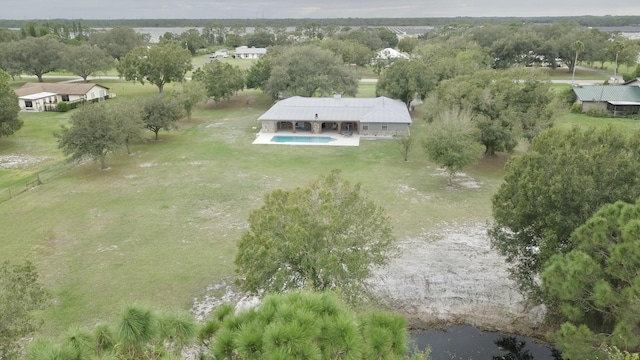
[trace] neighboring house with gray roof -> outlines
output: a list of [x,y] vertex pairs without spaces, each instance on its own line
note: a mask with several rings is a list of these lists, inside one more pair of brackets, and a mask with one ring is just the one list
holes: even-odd
[[627,115],[640,113],[640,87],[636,85],[590,85],[572,88],[577,98],[577,103],[581,104],[583,113],[593,109],[611,112],[614,115]]
[[350,134],[355,133],[361,136],[390,136],[408,132],[412,121],[406,105],[401,101],[385,97],[369,98],[344,98],[339,95],[335,95],[331,98],[314,98],[295,96],[279,101],[258,118],[262,126],[261,132],[274,133],[281,131],[298,132],[308,132],[313,134],[330,133]]
[[22,111],[55,111],[57,103],[62,102],[66,102],[71,103],[81,101],[102,101],[116,95],[109,92],[109,88],[95,83],[26,83],[21,88],[14,90],[19,99],[19,104]]

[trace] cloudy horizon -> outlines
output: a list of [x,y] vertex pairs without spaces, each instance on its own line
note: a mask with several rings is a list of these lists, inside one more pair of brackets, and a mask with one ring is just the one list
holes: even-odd
[[543,0],[516,3],[512,0],[396,0],[393,4],[388,0],[369,0],[365,3],[353,0],[283,0],[277,1],[255,0],[234,1],[224,0],[115,0],[107,1],[85,0],[67,0],[60,4],[55,4],[50,0],[0,0],[2,7],[1,19],[27,20],[31,19],[237,19],[267,18],[272,19],[295,18],[416,18],[443,17],[530,17],[563,16],[605,16],[640,15],[640,2],[636,0],[617,0],[614,7],[600,0],[571,0],[567,1]]

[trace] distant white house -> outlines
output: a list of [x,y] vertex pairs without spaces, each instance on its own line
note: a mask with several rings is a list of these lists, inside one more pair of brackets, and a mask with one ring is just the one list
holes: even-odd
[[229,50],[227,49],[218,49],[220,50],[216,50],[212,55],[211,53],[210,58],[228,58],[229,56]]
[[234,54],[235,58],[242,59],[257,59],[263,57],[267,52],[267,48],[258,48],[252,47],[250,48],[246,46],[242,46],[237,48],[236,48]]
[[392,48],[385,48],[377,53],[375,59],[373,60],[378,60],[397,59],[409,59],[409,56],[398,51]]
[[411,117],[405,104],[401,101],[385,97],[369,98],[344,98],[336,94],[333,98],[313,98],[296,96],[279,101],[258,118],[262,126],[261,133],[275,133],[280,131],[299,132],[308,132],[313,134],[328,133],[354,133],[363,136],[381,136],[386,137],[407,132],[412,122]]
[[71,103],[81,101],[102,101],[110,97],[115,97],[115,94],[110,93],[108,87],[93,83],[26,83],[21,88],[14,90],[19,99],[19,104],[22,111],[55,111],[57,103],[62,102]]

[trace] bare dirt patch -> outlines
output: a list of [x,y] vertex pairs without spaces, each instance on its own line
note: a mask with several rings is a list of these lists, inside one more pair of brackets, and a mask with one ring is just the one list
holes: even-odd
[[[469,189],[480,189],[482,186],[482,182],[475,179],[463,172],[457,172],[454,176],[452,180],[454,187],[456,186]],[[434,174],[433,172],[431,176],[446,177],[450,176],[447,173],[444,168],[436,168]]]
[[[414,326],[462,324],[472,325],[483,329],[526,334],[531,333],[536,323],[526,310],[524,299],[517,290],[514,282],[508,278],[507,266],[503,258],[491,248],[487,233],[487,225],[481,222],[471,223],[445,223],[416,237],[402,239],[399,244],[401,253],[387,267],[376,272],[370,283],[374,293],[386,307],[407,317]],[[203,296],[194,300],[192,311],[201,322],[221,303],[231,302],[241,308],[258,303],[257,299],[238,291],[231,283],[223,282],[207,288]]]
[[403,239],[400,243],[401,254],[385,268],[378,271],[372,280],[373,290],[389,308],[405,315],[415,324],[468,324],[483,328],[510,331],[527,332],[533,324],[525,312],[524,300],[517,290],[515,284],[508,277],[506,264],[503,258],[492,249],[487,234],[487,226],[481,222],[470,224],[443,224],[436,230],[421,234],[417,237]]
[[235,304],[237,310],[240,310],[255,307],[259,302],[259,298],[237,291],[236,287],[232,284],[225,281],[220,282],[220,283],[210,286],[205,290],[205,294],[200,298],[194,298],[191,310],[197,321],[204,322],[209,316],[212,311],[219,306],[226,303],[231,303]]
[[0,169],[26,169],[42,161],[49,159],[49,157],[35,156],[20,154],[11,154],[9,155],[0,155]]

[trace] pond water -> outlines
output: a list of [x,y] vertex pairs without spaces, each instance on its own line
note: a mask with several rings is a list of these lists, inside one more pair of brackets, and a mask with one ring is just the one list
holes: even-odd
[[469,360],[473,359],[478,360],[558,360],[562,357],[551,345],[539,342],[529,337],[492,332],[482,332],[472,326],[453,326],[443,330],[428,330],[411,332],[411,338],[418,349],[425,350],[427,346],[431,348],[431,359],[437,360],[452,359]]

